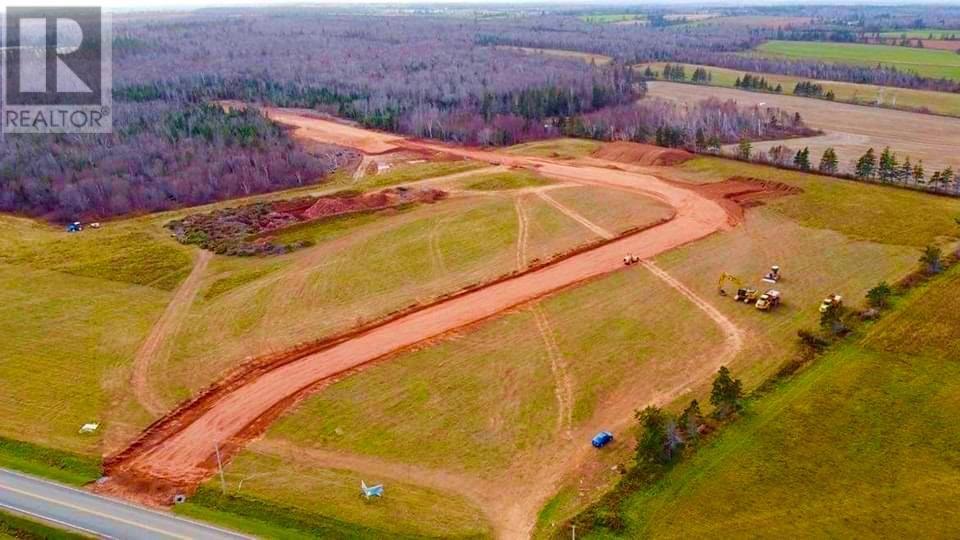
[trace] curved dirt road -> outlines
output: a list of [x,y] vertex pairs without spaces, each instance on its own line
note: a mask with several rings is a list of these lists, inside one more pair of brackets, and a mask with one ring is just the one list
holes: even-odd
[[[252,426],[263,429],[263,419],[289,406],[293,398],[320,382],[377,359],[456,329],[492,317],[505,310],[590,278],[622,269],[622,256],[629,252],[645,259],[728,227],[728,215],[719,204],[694,192],[647,175],[589,166],[574,166],[542,159],[509,157],[490,152],[466,151],[472,157],[491,162],[508,161],[511,165],[537,168],[543,174],[579,183],[596,184],[636,191],[663,201],[676,209],[676,217],[666,223],[568,258],[551,265],[433,305],[362,333],[348,340],[282,365],[197,405],[200,413],[190,418],[173,417],[170,435],[132,448],[107,466],[108,474],[189,489],[211,475],[215,469],[214,445],[218,443],[232,453],[244,444]],[[443,152],[447,147],[435,146]]]

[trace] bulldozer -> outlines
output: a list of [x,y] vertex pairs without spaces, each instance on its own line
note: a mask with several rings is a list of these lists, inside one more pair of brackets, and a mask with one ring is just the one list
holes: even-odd
[[781,294],[779,291],[771,289],[762,294],[757,300],[755,306],[758,310],[765,311],[769,311],[778,306],[781,301]]
[[776,265],[772,265],[770,271],[764,275],[763,280],[765,282],[773,284],[777,283],[781,278],[781,271],[780,266]]
[[832,306],[841,307],[843,302],[842,296],[835,294],[831,294],[824,299],[821,304],[819,308],[819,313],[826,313]]
[[737,286],[736,293],[733,299],[738,302],[751,303],[757,300],[759,296],[759,290],[745,286],[741,280],[733,275],[725,272],[721,274],[718,283],[718,291],[721,296],[726,296],[727,293],[724,287],[728,280]]

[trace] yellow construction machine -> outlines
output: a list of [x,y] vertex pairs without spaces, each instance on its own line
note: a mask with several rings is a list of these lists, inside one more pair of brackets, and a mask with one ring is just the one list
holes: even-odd
[[759,296],[759,291],[754,288],[745,286],[739,278],[731,274],[725,272],[721,274],[718,283],[718,291],[721,296],[726,296],[725,284],[729,281],[736,285],[736,293],[733,299],[738,302],[743,302],[748,304],[756,301]]

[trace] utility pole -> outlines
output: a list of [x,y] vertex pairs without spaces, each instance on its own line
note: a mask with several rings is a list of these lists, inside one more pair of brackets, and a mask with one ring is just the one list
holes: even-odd
[[226,495],[226,487],[224,474],[219,446],[219,442],[215,442],[215,449],[221,483],[222,494]]

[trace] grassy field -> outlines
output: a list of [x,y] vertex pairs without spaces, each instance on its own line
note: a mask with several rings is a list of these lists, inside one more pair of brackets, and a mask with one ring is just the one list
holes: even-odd
[[806,227],[832,230],[852,238],[884,244],[921,247],[947,236],[956,236],[955,217],[960,217],[960,199],[928,195],[923,193],[856,182],[708,157],[700,157],[683,164],[678,170],[681,177],[693,182],[706,182],[720,180],[736,175],[749,176],[786,183],[803,189],[803,195],[787,197],[770,201],[767,206]]
[[413,182],[430,178],[452,175],[478,169],[489,166],[485,163],[468,160],[450,160],[448,161],[430,161],[422,163],[401,163],[393,165],[388,169],[375,175],[364,177],[358,184],[354,184],[350,187],[359,187],[365,190],[376,189]]
[[569,138],[560,138],[521,144],[512,146],[506,149],[506,153],[529,156],[565,159],[571,159],[590,155],[601,147],[601,143],[592,140]]
[[0,510],[0,539],[31,540],[82,540],[90,537],[52,527],[40,522],[31,520],[16,514]]
[[[516,454],[546,444],[556,425],[550,420],[557,414],[550,368],[540,340],[529,338],[538,332],[531,313],[525,310],[486,323],[469,333],[399,357],[336,384],[307,401],[296,413],[284,418],[269,432],[273,436],[296,442],[420,464],[489,473],[510,462]],[[643,271],[615,275],[542,301],[542,306],[553,326],[563,355],[578,361],[570,367],[576,390],[572,414],[575,422],[587,421],[593,414],[601,397],[630,381],[629,366],[642,366],[651,358],[667,359],[683,350],[695,351],[719,334],[706,323],[698,341],[688,340],[670,320],[700,320],[700,315],[674,299],[676,293]],[[657,311],[629,308],[643,305],[660,305]],[[603,376],[608,373],[622,373],[615,379]],[[423,421],[406,423],[403,418],[417,418]],[[429,433],[442,433],[444,437],[429,437]]]
[[[960,496],[958,466],[960,462],[960,433],[954,420],[960,394],[960,365],[956,363],[955,345],[960,339],[954,307],[960,299],[960,272],[956,271],[906,299],[890,317],[867,329],[863,337],[836,349],[772,393],[753,402],[746,417],[723,431],[721,435],[688,461],[680,464],[661,482],[629,498],[625,506],[626,537],[664,537],[743,536],[767,537],[894,536],[955,537],[960,531],[955,502]],[[905,338],[916,341],[908,321],[928,321],[931,314],[943,314],[954,323],[935,336],[927,336],[922,349],[901,351]]]
[[[490,535],[482,514],[466,501],[457,496],[395,481],[388,482],[384,499],[367,501],[359,495],[360,481],[364,480],[372,485],[381,481],[356,472],[319,467],[313,462],[286,454],[282,458],[271,455],[244,452],[229,465],[226,476],[227,498],[220,495],[220,480],[211,481],[198,498],[191,499],[191,505],[181,510],[188,515],[204,516],[201,510],[230,514],[230,504],[246,503],[242,513],[246,519],[261,517],[261,526],[282,529],[280,537],[305,538],[318,536],[317,531],[303,526],[305,521],[326,525],[325,536],[348,537],[480,537]],[[271,538],[279,537],[241,523],[239,529]],[[267,514],[249,508],[253,506],[294,510]],[[308,517],[283,526],[284,519],[298,514]],[[221,518],[215,520],[227,525],[237,525]],[[290,490],[290,484],[298,486],[299,490]]]
[[101,231],[89,230],[71,236],[58,229],[23,219],[0,217],[5,233],[0,241],[0,359],[0,435],[89,456],[99,456],[101,434],[78,435],[82,423],[103,422],[118,395],[126,390],[125,379],[132,355],[170,298],[170,291],[190,270],[192,251],[169,240],[159,225],[144,219],[106,223]]
[[523,169],[504,172],[480,175],[473,179],[462,182],[463,186],[468,190],[487,191],[509,190],[544,186],[552,183],[552,181],[533,172]]
[[636,194],[588,186],[576,186],[567,188],[553,190],[549,192],[550,197],[601,227],[614,234],[622,233],[632,228],[644,226],[673,216],[672,208],[656,200]]
[[495,174],[479,173],[457,181],[468,188],[491,190],[489,195],[456,196],[438,203],[336,219],[301,227],[284,234],[284,240],[311,239],[317,246],[281,257],[243,259],[215,257],[203,282],[202,297],[194,304],[180,333],[176,338],[169,362],[156,365],[151,377],[172,406],[248,356],[279,350],[297,343],[320,338],[419,302],[425,302],[469,285],[487,281],[517,269],[518,219],[514,198],[522,195],[529,226],[524,262],[541,260],[596,239],[590,232],[537,197],[510,192],[514,188],[544,185],[543,178],[513,171]]
[[892,46],[857,44],[846,44],[819,42],[770,41],[761,45],[755,50],[755,54],[779,58],[802,58],[841,63],[847,63],[874,66],[878,64],[895,67],[900,70],[913,71],[922,76],[960,80],[960,55],[950,51]]
[[[868,105],[879,105],[915,110],[924,107],[934,113],[956,116],[960,116],[960,95],[956,94],[871,85],[815,80],[814,82],[824,87],[824,91],[832,91],[835,95],[835,101],[839,102]],[[733,88],[737,79],[742,77],[748,72],[710,66],[702,66],[682,63],[689,78],[697,67],[703,67],[713,76],[708,85]],[[811,80],[793,76],[764,73],[750,72],[752,76],[764,77],[774,88],[778,83],[782,86],[784,94],[791,94],[797,82]],[[648,65],[656,72],[662,73],[664,63],[641,64],[638,69],[642,70]]]

